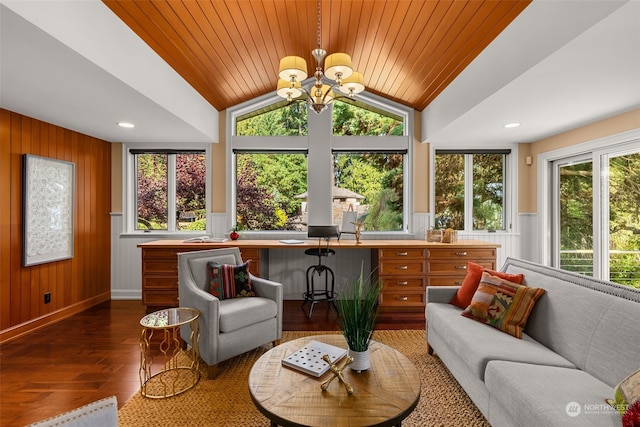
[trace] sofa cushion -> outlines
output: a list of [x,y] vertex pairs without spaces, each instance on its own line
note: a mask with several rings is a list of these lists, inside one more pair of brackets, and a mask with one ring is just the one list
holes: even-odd
[[524,278],[523,274],[510,274],[488,269],[471,261],[467,261],[467,273],[463,282],[450,302],[452,304],[464,310],[470,303],[482,277],[482,272],[488,272],[493,275],[510,281],[511,282],[520,284]]
[[428,303],[426,311],[428,329],[434,329],[446,340],[446,344],[467,361],[470,369],[479,379],[484,380],[485,370],[487,363],[492,360],[498,360],[515,361],[571,368],[575,367],[572,363],[544,346],[524,333],[521,340],[489,326],[465,317],[461,316],[461,310],[453,305],[440,303]]
[[485,383],[490,394],[489,415],[493,404],[497,403],[508,412],[514,425],[523,426],[576,426],[585,427],[620,426],[620,416],[615,410],[605,403],[604,399],[612,393],[611,387],[582,370],[533,364],[502,361],[493,361],[488,363],[485,376]]
[[275,318],[277,314],[277,306],[274,300],[261,297],[255,297],[253,298],[237,298],[227,299],[220,301],[219,312],[219,318],[220,332],[225,333],[230,332],[270,319]]
[[483,272],[481,281],[469,306],[463,311],[462,315],[492,326],[517,338],[521,338],[522,330],[526,323],[530,313],[539,297],[544,294],[544,289],[524,286],[516,284],[492,275],[487,272]]

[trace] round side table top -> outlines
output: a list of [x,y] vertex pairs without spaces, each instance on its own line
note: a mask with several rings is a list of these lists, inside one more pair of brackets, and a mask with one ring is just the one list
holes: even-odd
[[156,311],[145,316],[140,320],[140,324],[145,328],[157,329],[161,329],[169,327],[177,327],[188,323],[198,318],[201,313],[196,309],[184,307],[178,307],[176,308],[172,308]]
[[258,359],[252,368],[249,377],[249,387],[251,396],[257,408],[274,423],[284,426],[391,426],[398,425],[416,408],[420,395],[420,377],[413,363],[398,351],[382,343],[372,342],[370,348],[371,369],[357,373],[348,367],[343,370],[344,379],[354,387],[354,394],[349,396],[343,385],[336,380],[331,383],[326,391],[321,391],[321,383],[331,376],[330,371],[317,378],[282,365],[281,360],[313,340],[315,340],[347,349],[347,345],[342,335],[335,334],[305,337],[286,342],[268,351]]

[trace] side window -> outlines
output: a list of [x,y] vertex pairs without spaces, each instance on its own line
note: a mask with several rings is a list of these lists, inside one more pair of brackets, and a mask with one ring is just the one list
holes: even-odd
[[206,154],[202,151],[184,152],[141,150],[130,150],[135,160],[135,214],[137,218],[133,228],[138,231],[147,230],[179,231],[200,230],[206,230],[206,193],[205,189],[206,175]]
[[435,228],[451,228],[465,231],[484,230],[493,231],[506,229],[505,209],[506,205],[505,194],[507,151],[476,151],[472,152],[436,150],[435,163]]

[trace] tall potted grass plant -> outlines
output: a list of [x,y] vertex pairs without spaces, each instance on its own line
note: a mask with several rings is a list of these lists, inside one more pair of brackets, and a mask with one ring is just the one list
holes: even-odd
[[349,354],[355,359],[350,366],[353,370],[359,371],[368,369],[370,365],[369,356],[369,345],[379,317],[378,308],[379,297],[382,287],[380,282],[375,276],[373,272],[367,276],[364,275],[364,266],[361,266],[360,277],[348,283],[343,292],[337,299],[337,305],[339,313],[339,326],[348,344]]

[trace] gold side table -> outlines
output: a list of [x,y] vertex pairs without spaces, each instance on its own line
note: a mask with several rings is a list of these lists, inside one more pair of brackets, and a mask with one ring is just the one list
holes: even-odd
[[[142,318],[140,322],[142,329],[140,341],[140,366],[139,373],[142,395],[149,398],[166,398],[182,393],[194,387],[200,379],[199,364],[199,340],[200,336],[199,321],[200,312],[194,308],[179,307],[162,310],[151,313]],[[164,365],[158,372],[152,373],[153,360],[152,347],[152,341],[157,333],[155,341],[160,340],[159,349]],[[190,328],[190,335],[186,350],[183,351],[183,344],[180,338],[180,328],[186,325]]]

